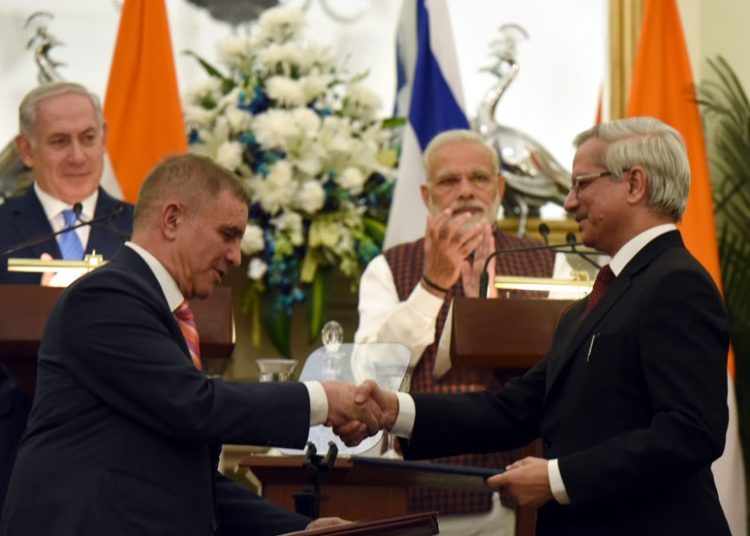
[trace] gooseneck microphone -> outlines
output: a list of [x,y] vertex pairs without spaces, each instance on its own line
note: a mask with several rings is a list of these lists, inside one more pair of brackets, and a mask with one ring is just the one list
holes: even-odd
[[576,249],[578,245],[581,245],[577,241],[575,234],[569,231],[566,235],[566,243],[571,247],[571,252],[577,255],[597,269],[601,269],[601,265],[599,265],[596,261],[592,260],[589,256],[582,252]]
[[545,223],[543,222],[539,224],[538,231],[539,233],[542,237],[544,241],[545,245],[549,245],[549,235],[551,231],[549,226]]
[[119,238],[124,241],[130,240],[131,236],[118,229],[114,223],[114,219],[122,213],[125,209],[125,203],[119,202],[112,211],[107,214],[106,221],[106,225],[100,225],[92,219],[93,220],[85,220],[81,218],[82,207],[81,203],[75,203],[72,208],[78,222],[100,228],[115,234]]
[[81,203],[75,203],[72,208],[79,223],[54,232],[48,233],[22,242],[0,251],[0,257],[8,255],[16,251],[45,242],[56,237],[61,234],[87,225],[96,226],[96,224],[109,220],[110,221],[115,217],[125,211],[125,203],[118,203],[113,210],[98,217],[92,218],[91,220],[81,221],[79,217],[82,209]]
[[564,252],[577,254],[593,265],[598,269],[600,266],[576,248],[585,245],[577,241],[574,234],[569,232],[566,238],[566,243],[560,244],[550,244],[547,242],[549,233],[549,227],[543,223],[539,226],[539,231],[545,240],[545,244],[541,245],[500,249],[493,252],[488,256],[483,265],[483,269],[480,275],[479,292],[479,297],[486,298],[489,285],[489,277],[488,268],[489,264],[492,259],[501,255],[515,253],[523,253],[535,251],[548,250],[559,252]]

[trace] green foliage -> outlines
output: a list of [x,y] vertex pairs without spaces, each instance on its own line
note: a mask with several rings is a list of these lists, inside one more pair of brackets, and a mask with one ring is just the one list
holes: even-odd
[[735,354],[736,371],[735,382],[740,420],[740,431],[745,453],[745,466],[750,468],[750,276],[750,243],[747,236],[750,231],[750,102],[738,78],[724,58],[719,56],[714,60],[709,59],[708,63],[717,79],[705,82],[701,85],[699,102],[702,106],[710,135],[709,154],[717,224],[720,260],[725,299],[729,315],[731,339]]

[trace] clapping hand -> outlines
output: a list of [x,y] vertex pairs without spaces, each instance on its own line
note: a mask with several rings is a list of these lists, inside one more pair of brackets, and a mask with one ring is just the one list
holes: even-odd
[[471,224],[472,215],[469,211],[455,214],[448,208],[435,215],[429,214],[428,218],[424,244],[425,250],[424,273],[426,277],[440,287],[448,289],[456,283],[461,275],[461,266],[465,259],[479,246],[483,239],[483,232],[481,224]]
[[[475,250],[473,255],[464,259],[460,266],[461,277],[465,296],[470,297],[479,297],[480,278],[487,258],[495,251],[495,241],[491,226],[487,220],[478,223],[481,231],[481,240]],[[497,296],[497,290],[493,283],[495,272],[495,258],[493,257],[486,268],[490,278],[487,297],[493,298]]]

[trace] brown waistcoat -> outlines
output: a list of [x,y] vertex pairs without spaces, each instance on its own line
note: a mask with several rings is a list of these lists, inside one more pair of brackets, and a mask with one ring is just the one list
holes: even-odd
[[[455,296],[464,296],[460,279],[452,288],[438,314],[434,342],[426,348],[414,372],[411,384],[411,392],[424,392],[454,393],[496,389],[500,386],[491,369],[467,368],[451,368],[443,377],[436,379],[433,374],[437,346],[445,323],[450,301]],[[487,511],[491,505],[491,493],[454,491],[441,489],[413,488],[409,491],[412,512],[438,510],[442,515]],[[424,255],[424,239],[398,245],[383,252],[393,276],[400,301],[406,300],[420,280],[423,271]],[[523,253],[500,255],[496,261],[496,274],[501,275],[511,275],[548,277],[552,274],[554,255],[549,251],[544,250]],[[436,459],[432,462],[477,466],[503,468],[518,457],[518,450],[487,454],[471,454]],[[495,234],[496,249],[514,248],[538,244],[531,241],[517,238],[497,230]],[[504,496],[503,504],[513,506]],[[524,294],[519,292],[512,297]]]

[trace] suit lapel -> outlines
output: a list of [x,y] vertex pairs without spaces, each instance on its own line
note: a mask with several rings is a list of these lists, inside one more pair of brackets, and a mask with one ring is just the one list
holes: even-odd
[[571,323],[571,337],[561,340],[561,350],[550,371],[549,388],[558,379],[576,354],[582,343],[587,340],[601,320],[613,309],[633,284],[634,278],[658,256],[668,249],[675,247],[684,247],[682,240],[678,231],[672,231],[659,236],[647,244],[625,267],[615,280],[596,306],[586,317],[582,317],[587,297],[574,307],[569,314],[578,316]]
[[[147,283],[148,287],[154,291],[153,302],[158,302],[164,316],[167,317],[166,324],[173,337],[182,348],[187,360],[192,364],[189,349],[175,317],[169,306],[159,283],[156,277],[141,256],[129,247],[121,247],[111,261],[116,264],[120,263],[126,265],[129,271]],[[106,269],[106,265],[101,269]]]
[[[116,251],[123,240],[113,236],[117,233],[114,221],[110,220],[105,220],[97,224],[92,225],[86,247],[86,253],[90,254],[94,251],[107,257]],[[117,206],[120,202],[110,196],[100,187],[94,214],[94,218],[103,216],[114,211]],[[113,242],[117,244],[114,251],[110,252],[113,247]]]
[[[19,198],[11,222],[14,232],[25,241],[53,233],[45,212],[33,189],[31,188]],[[57,241],[52,237],[42,242],[28,247],[28,253],[23,253],[33,258],[37,258],[46,252],[58,259],[62,257]]]

